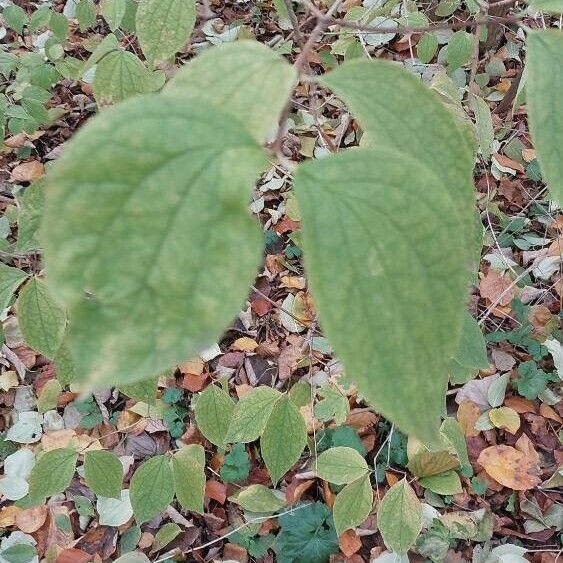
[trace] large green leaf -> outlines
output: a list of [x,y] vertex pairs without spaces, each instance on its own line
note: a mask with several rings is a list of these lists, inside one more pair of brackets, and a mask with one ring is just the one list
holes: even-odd
[[125,14],[126,8],[126,0],[102,0],[101,5],[101,13],[111,30],[112,31],[118,29]]
[[144,462],[134,473],[130,483],[130,493],[131,503],[136,520],[139,525],[149,520],[159,513],[165,510],[172,500],[174,496],[174,490],[173,475],[167,457],[163,455],[159,455],[151,458]]
[[197,399],[195,406],[195,417],[198,428],[203,435],[211,442],[220,447],[224,446],[225,440],[230,423],[235,404],[228,394],[223,389],[216,385],[209,385],[201,395]]
[[268,420],[260,441],[261,453],[274,485],[276,485],[281,478],[298,460],[305,446],[307,439],[307,434],[305,422],[299,410],[288,396],[284,396],[277,401]]
[[241,399],[236,405],[233,412],[226,438],[226,442],[239,442],[246,443],[251,442],[259,438],[265,427],[268,419],[277,400],[281,397],[281,393],[275,389],[265,386],[260,386],[251,390],[245,395]]
[[196,18],[195,0],[140,0],[136,15],[136,27],[138,39],[144,54],[151,64],[171,57],[186,44],[192,31],[193,31]]
[[32,348],[52,360],[61,345],[65,329],[66,319],[65,313],[53,299],[50,294],[45,282],[35,277],[30,279],[21,291],[17,303],[17,308],[19,324],[26,343]]
[[355,481],[370,471],[365,460],[357,451],[352,448],[346,447],[333,447],[320,454],[317,460],[316,469],[318,476],[334,484],[341,485]]
[[337,534],[340,535],[348,529],[355,528],[360,524],[368,517],[372,507],[373,499],[373,492],[371,487],[369,475],[367,474],[345,486],[336,497],[333,508],[333,512],[334,522]]
[[[202,453],[193,451],[193,446],[182,448],[171,457],[171,468],[173,476],[175,492],[178,501],[183,509],[203,514],[204,510],[204,497],[206,480],[204,469],[204,455],[203,448],[199,447]],[[203,462],[202,464],[197,454],[203,456]]]
[[532,0],[528,3],[530,3],[532,9],[539,11],[555,13],[563,13],[563,0]]
[[48,187],[43,231],[46,263],[51,285],[73,318],[68,338],[78,374],[94,383],[130,383],[164,372],[215,342],[242,305],[261,258],[262,241],[260,228],[246,212],[250,189],[265,160],[265,154],[235,120],[201,103],[190,105],[181,100],[148,95],[128,100],[96,117],[77,134],[53,168]]
[[10,301],[14,293],[24,280],[28,277],[27,273],[17,268],[10,267],[0,262],[0,311],[3,311],[10,303]]
[[103,57],[97,65],[93,84],[95,97],[98,105],[103,106],[109,105],[119,102],[136,94],[146,93],[154,90],[153,85],[154,79],[138,57],[126,50],[116,50]]
[[41,504],[47,498],[51,496],[62,492],[69,486],[75,471],[78,454],[75,450],[62,448],[49,451],[39,458],[33,469],[29,478],[29,494],[23,501],[28,501],[27,506]]
[[123,476],[123,466],[117,457],[111,452],[101,450],[99,451],[89,451],[85,453],[84,460],[84,474],[87,486],[98,496],[120,499],[121,495],[121,488]]
[[[429,444],[439,445],[439,428],[450,359],[456,350],[463,318],[467,287],[467,254],[464,250],[464,237],[455,213],[463,203],[452,196],[449,180],[435,172],[431,166],[396,149],[387,147],[374,150],[353,150],[303,165],[296,174],[295,189],[302,213],[305,264],[321,323],[349,375],[369,402],[406,432]],[[338,263],[338,276],[333,270]]]
[[563,205],[563,42],[563,32],[554,30],[530,31],[528,37],[527,66],[528,78],[526,86],[530,129],[544,178],[554,199]]
[[277,125],[279,116],[296,81],[296,73],[292,66],[282,57],[263,45],[255,41],[239,41],[210,49],[193,59],[179,71],[163,92],[191,99],[203,99],[207,102],[223,109],[242,122],[255,138],[261,143],[272,133]]
[[379,505],[377,519],[379,528],[386,546],[397,553],[406,553],[414,543],[422,528],[422,506],[415,493],[404,478],[390,488]]
[[480,369],[484,369],[489,367],[485,340],[482,331],[474,317],[469,313],[465,311],[461,335],[456,353],[454,357],[455,361],[465,368]]
[[44,182],[42,178],[24,190],[22,197],[18,199],[18,237],[16,247],[19,252],[26,252],[39,249],[40,247],[37,235],[42,216],[44,201]]

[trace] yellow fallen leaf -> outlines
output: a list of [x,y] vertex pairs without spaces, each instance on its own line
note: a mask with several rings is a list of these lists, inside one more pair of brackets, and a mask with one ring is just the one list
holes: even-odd
[[249,337],[242,337],[235,340],[232,347],[236,350],[244,352],[252,352],[258,347],[258,343],[253,339]]
[[500,407],[489,410],[489,417],[491,422],[496,428],[503,429],[514,435],[520,427],[520,417],[516,411],[508,407]]
[[4,506],[0,511],[0,528],[7,528],[13,526],[15,523],[17,514],[23,510],[21,508],[14,506]]
[[41,440],[42,447],[44,451],[49,451],[61,448],[73,448],[76,444],[75,440],[76,436],[76,432],[72,429],[65,429],[61,430],[44,433]]
[[18,387],[19,383],[18,377],[16,371],[7,371],[0,375],[0,388],[4,391],[9,391],[10,389]]
[[479,435],[479,431],[475,429],[475,425],[481,413],[478,405],[470,401],[462,401],[458,408],[457,419],[466,437],[470,437]]
[[496,481],[506,487],[516,490],[528,490],[537,486],[541,482],[538,476],[540,473],[540,469],[534,459],[522,452],[510,446],[502,445],[487,447],[481,452],[477,461],[485,469],[486,473]]

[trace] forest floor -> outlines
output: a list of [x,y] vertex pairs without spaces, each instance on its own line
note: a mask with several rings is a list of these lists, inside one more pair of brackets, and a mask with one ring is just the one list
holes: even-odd
[[[25,343],[12,299],[3,315],[4,344],[0,361],[0,457],[2,461],[21,448],[50,449],[67,446],[73,439],[115,452],[130,472],[146,457],[177,450],[179,443],[204,445],[206,453],[205,514],[185,513],[173,506],[139,528],[130,516],[118,525],[103,525],[95,498],[77,474],[68,490],[37,509],[21,510],[4,495],[0,504],[0,534],[4,542],[18,532],[33,537],[39,557],[60,563],[113,560],[133,549],[142,550],[153,560],[313,561],[311,541],[318,542],[319,560],[360,562],[374,560],[386,550],[374,515],[333,543],[330,516],[336,491],[310,471],[311,454],[336,445],[356,448],[376,471],[373,480],[376,499],[408,472],[407,438],[361,400],[354,388],[340,387],[342,367],[319,327],[303,270],[299,212],[291,188],[291,177],[282,167],[272,167],[256,187],[250,209],[262,224],[266,243],[264,261],[244,310],[213,348],[159,380],[159,409],[154,409],[111,388],[82,401],[66,386],[33,439],[14,431],[15,413],[36,412],[46,385],[56,376],[53,363]],[[521,16],[529,27],[551,27],[557,19],[525,13],[523,6],[505,3],[498,11],[502,24],[479,26],[488,39],[471,43],[470,55],[453,72],[444,50],[454,30],[436,31],[438,54],[420,48],[424,63],[416,57],[422,33],[368,34],[332,25],[320,36],[307,61],[312,73],[323,74],[345,58],[366,57],[399,61],[423,79],[445,103],[474,123],[468,90],[483,99],[491,112],[478,123],[480,139],[487,144],[475,169],[475,193],[483,230],[481,261],[469,296],[469,310],[482,328],[487,344],[488,366],[456,374],[447,395],[447,411],[464,429],[470,466],[461,472],[461,492],[444,495],[411,481],[429,520],[410,555],[410,561],[513,561],[490,556],[490,548],[504,544],[526,547],[525,558],[536,563],[561,562],[563,459],[561,381],[552,353],[542,344],[546,339],[561,340],[563,214],[548,199],[528,130],[525,99],[518,87],[525,59],[524,35],[509,19]],[[241,398],[250,387],[265,385],[286,389],[292,386],[308,425],[310,447],[280,483],[289,511],[303,514],[290,525],[273,516],[244,527],[240,508],[229,498],[248,484],[272,484],[254,443],[222,451],[206,440],[196,426],[191,406],[194,395],[224,377],[232,396]],[[0,240],[3,263],[37,275],[43,270],[40,250],[15,251],[24,191],[38,182],[82,124],[97,111],[91,81],[58,76],[46,105],[53,120],[32,133],[7,131],[0,157]],[[256,38],[294,60],[316,23],[307,5],[294,4],[297,30],[283,3],[212,0],[208,6],[201,6],[195,34],[174,62],[161,67],[168,78],[199,50],[239,37]],[[361,131],[354,119],[331,93],[302,83],[295,93],[281,150],[286,160],[297,162],[358,144]],[[20,58],[39,49],[42,30],[24,35],[4,29],[0,57],[1,89],[12,97],[19,87],[5,55],[8,51]],[[70,16],[64,55],[84,62],[109,30],[102,18],[84,32]],[[504,484],[529,478],[531,467],[537,479],[526,491],[503,485],[476,460],[485,448],[503,445],[518,453],[518,461],[509,466],[501,448],[496,463],[505,466]],[[467,5],[455,0],[418,3],[429,22],[458,23],[469,18]],[[335,14],[341,18],[378,2],[346,0]],[[291,533],[290,526],[299,531],[285,553],[271,550],[277,536]],[[120,44],[140,55],[134,33],[120,32]],[[180,532],[166,539],[157,534],[168,523],[179,524]],[[337,388],[346,399],[329,405],[329,389]],[[396,10],[382,19],[395,26],[400,15]],[[19,2],[29,16],[35,10],[35,2]],[[62,14],[66,2],[54,0],[51,7]],[[329,512],[313,512],[320,502]]]

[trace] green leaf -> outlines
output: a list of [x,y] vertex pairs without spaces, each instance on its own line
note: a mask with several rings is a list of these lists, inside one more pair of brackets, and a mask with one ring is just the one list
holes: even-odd
[[318,456],[316,465],[316,469],[318,476],[325,480],[338,485],[342,485],[356,480],[369,472],[368,465],[362,456],[354,449],[347,447],[335,447],[327,450]]
[[461,467],[461,471],[464,476],[469,477],[473,475],[473,469],[468,457],[467,445],[463,431],[459,423],[455,418],[446,417],[443,422],[440,431],[447,444],[451,446],[451,450],[455,452],[459,460]]
[[107,22],[109,27],[112,32],[118,29],[125,14],[126,6],[126,0],[102,0],[101,5],[101,14]]
[[337,387],[330,384],[326,384],[319,388],[318,393],[324,398],[314,406],[314,413],[316,418],[322,421],[328,421],[333,419],[338,426],[345,422],[350,410],[348,399]]
[[494,408],[499,407],[503,405],[505,397],[508,384],[510,380],[510,373],[506,373],[501,375],[495,380],[491,383],[487,390],[487,400],[490,406]]
[[37,558],[37,553],[36,549],[33,545],[22,543],[13,545],[4,550],[0,554],[0,558],[1,558],[9,563],[27,563],[32,561]]
[[23,28],[27,21],[28,20],[26,12],[19,6],[15,5],[10,5],[5,7],[2,13],[6,26],[13,30],[17,33],[21,35],[23,31]]
[[220,476],[224,483],[235,483],[243,481],[247,479],[249,475],[251,467],[249,457],[243,443],[239,443],[234,445],[234,446],[230,453],[226,456],[223,464],[220,469]]
[[204,470],[204,465],[205,461],[203,448],[200,446],[195,447],[191,446],[187,446],[182,448],[171,457],[171,466],[175,490],[177,499],[181,506],[185,510],[203,514],[204,510],[204,497],[206,480]]
[[464,31],[457,31],[451,36],[447,46],[446,57],[449,72],[452,72],[458,68],[468,63],[471,57],[473,46],[473,35]]
[[76,7],[76,16],[78,20],[80,31],[84,32],[96,24],[96,9],[93,0],[79,0],[79,1]]
[[194,58],[179,71],[164,90],[164,94],[179,95],[187,99],[202,99],[211,104],[222,109],[243,123],[247,129],[259,143],[263,143],[269,135],[273,134],[278,122],[279,116],[296,81],[296,72],[283,57],[256,41],[238,41],[210,49]]
[[298,460],[307,442],[307,434],[305,422],[299,410],[288,396],[284,396],[276,402],[260,439],[261,453],[271,478],[274,487],[281,478]]
[[484,337],[481,329],[472,315],[467,312],[464,315],[462,330],[456,354],[454,358],[457,363],[464,367],[474,369],[484,369],[489,367],[489,362],[487,356],[486,345]]
[[179,525],[173,522],[169,522],[161,527],[157,532],[154,539],[154,546],[153,551],[158,551],[173,541],[182,531]]
[[234,403],[230,396],[221,387],[211,384],[204,391],[197,399],[195,406],[195,418],[199,430],[209,441],[218,446],[222,447],[225,443],[225,439],[228,431],[234,408]]
[[552,196],[558,203],[563,204],[563,102],[561,94],[563,90],[563,70],[560,65],[563,55],[563,33],[555,30],[545,30],[541,31],[529,31],[527,41],[528,46],[526,66],[528,75],[526,87],[530,130],[542,172]]
[[371,511],[373,502],[373,493],[370,482],[369,475],[366,475],[347,485],[340,491],[336,497],[333,508],[333,514],[336,531],[339,536],[348,529],[353,529],[363,522],[369,515]]
[[65,15],[61,13],[55,11],[51,11],[48,28],[52,31],[55,38],[61,42],[65,42],[68,36],[69,30],[69,24],[67,19]]
[[44,193],[45,183],[41,180],[29,186],[18,200],[18,237],[16,247],[18,251],[23,253],[39,249],[38,232],[42,216],[44,203]]
[[20,269],[8,266],[0,262],[0,312],[7,308],[14,293],[28,276],[28,274]]
[[109,53],[101,59],[96,68],[93,87],[96,100],[99,106],[107,106],[124,100],[136,94],[147,93],[153,90],[151,75],[138,57],[127,51],[121,49]]
[[386,546],[394,552],[405,553],[412,547],[422,528],[422,506],[416,495],[404,478],[390,488],[380,503],[378,510],[378,526]]
[[114,563],[151,563],[149,558],[142,552],[138,551],[132,551],[134,552],[127,553],[116,559]]
[[531,0],[530,5],[531,9],[538,11],[554,13],[556,14],[563,13],[563,0]]
[[100,450],[98,451],[88,451],[85,453],[84,466],[84,474],[87,485],[96,495],[109,498],[114,498],[119,499],[121,496],[121,489],[123,477],[123,466],[117,457],[113,454],[107,451]]
[[132,383],[163,372],[195,355],[217,339],[242,305],[261,258],[263,234],[246,210],[250,189],[265,160],[265,153],[236,122],[216,108],[187,104],[182,100],[149,95],[126,101],[94,118],[76,135],[52,169],[48,183],[43,238],[49,280],[72,320],[68,339],[78,375],[93,385]]
[[[380,148],[376,151],[354,150],[302,165],[296,176],[295,187],[303,217],[303,237],[306,269],[323,327],[348,373],[354,374],[355,383],[373,406],[397,424],[401,430],[426,442],[438,442],[438,431],[448,375],[449,359],[456,349],[466,295],[466,256],[463,250],[464,238],[455,217],[455,206],[462,205],[450,196],[451,186],[424,164],[399,151]],[[339,276],[334,276],[334,260],[341,265]]]
[[422,478],[419,481],[422,486],[440,495],[453,495],[463,492],[459,476],[455,471],[451,470],[443,473]]
[[132,506],[136,521],[140,525],[166,509],[171,502],[174,496],[174,489],[173,476],[167,457],[163,455],[159,455],[149,459],[139,466],[131,479],[129,492]]
[[239,490],[239,491],[228,499],[237,504],[247,511],[259,513],[268,513],[275,512],[283,507],[286,503],[284,499],[276,495],[274,491],[261,484],[254,484]]
[[17,304],[17,310],[20,329],[27,344],[32,348],[50,359],[54,357],[61,344],[65,329],[66,321],[65,313],[52,298],[45,283],[41,280],[35,277],[28,281],[20,292]]
[[136,29],[139,42],[147,60],[152,64],[166,59],[172,56],[186,44],[194,28],[196,17],[195,0],[140,0],[136,15]]
[[29,480],[29,491],[28,495],[24,500],[28,500],[31,506],[41,504],[47,498],[53,495],[59,494],[67,489],[74,475],[78,454],[75,450],[62,448],[64,449],[55,449],[47,452],[39,458],[32,471]]
[[156,405],[156,398],[158,387],[159,376],[128,385],[123,385],[119,388],[122,393],[136,400],[152,405]]
[[237,442],[248,443],[258,439],[264,430],[265,426],[277,400],[281,397],[281,393],[275,389],[265,386],[259,386],[251,390],[241,398],[241,400],[235,405],[225,441],[230,443]]
[[45,383],[45,384],[42,388],[37,401],[37,411],[42,414],[57,407],[58,399],[62,391],[61,383],[56,379],[51,379]]
[[476,123],[476,129],[479,148],[484,160],[488,163],[491,156],[494,139],[494,132],[490,108],[485,100],[477,96],[473,96],[474,110],[475,114],[474,115]]
[[416,46],[417,51],[417,55],[421,62],[425,64],[429,63],[434,57],[438,50],[438,39],[434,33],[424,33],[421,37]]

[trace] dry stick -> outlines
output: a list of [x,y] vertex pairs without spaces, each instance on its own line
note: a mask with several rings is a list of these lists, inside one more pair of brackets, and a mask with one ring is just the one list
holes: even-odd
[[302,49],[305,44],[305,40],[301,32],[299,27],[299,23],[292,4],[292,0],[284,0],[284,2],[289,19],[293,29],[295,39],[298,44]]

